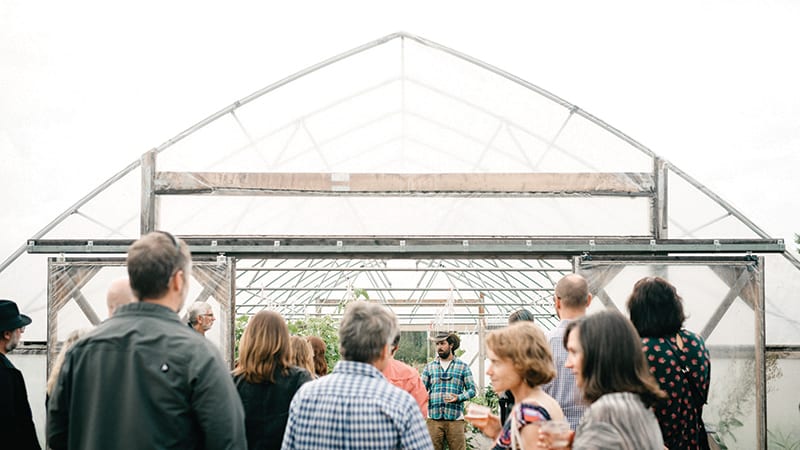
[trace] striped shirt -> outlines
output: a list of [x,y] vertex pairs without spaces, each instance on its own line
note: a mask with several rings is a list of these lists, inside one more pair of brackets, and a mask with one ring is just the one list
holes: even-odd
[[[511,412],[515,418],[515,423],[519,431],[529,424],[551,420],[550,413],[543,407],[534,403],[521,402],[518,408],[514,408]],[[511,449],[512,433],[511,427],[514,423],[509,416],[509,420],[506,420],[492,450],[506,450]]]
[[[458,420],[463,418],[463,402],[475,397],[476,389],[472,374],[469,366],[458,358],[452,358],[446,370],[442,368],[439,357],[425,366],[422,376],[422,381],[429,394],[428,417],[437,420]],[[456,402],[449,403],[444,400],[446,394],[455,394],[459,397]]]
[[564,319],[560,321],[559,325],[546,333],[552,352],[557,375],[552,381],[542,386],[543,390],[555,399],[561,407],[566,419],[569,423],[572,430],[576,429],[586,409],[574,375],[571,369],[565,367],[567,352],[563,344],[563,340],[567,325],[572,321]]
[[664,450],[664,444],[660,428],[653,411],[646,407],[637,394],[626,392],[619,392],[603,395],[588,408],[576,432],[572,450],[590,449],[629,450]]
[[369,364],[351,361],[339,361],[332,374],[304,384],[297,393],[291,403],[287,425],[281,450],[319,450],[323,449],[346,450],[434,449],[429,433],[418,407],[411,395],[388,382],[377,368]]

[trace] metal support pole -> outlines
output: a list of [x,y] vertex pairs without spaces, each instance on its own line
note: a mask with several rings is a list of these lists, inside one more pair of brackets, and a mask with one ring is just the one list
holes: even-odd
[[758,266],[751,265],[746,268],[755,271],[751,280],[757,284],[758,297],[754,307],[755,330],[755,355],[756,411],[755,415],[756,425],[756,436],[759,448],[767,449],[767,394],[765,316],[765,280],[764,275],[765,259],[762,255],[758,260]]
[[480,304],[478,308],[479,317],[478,322],[478,335],[479,339],[478,358],[478,368],[479,372],[478,379],[478,389],[480,394],[484,394],[485,380],[485,361],[486,357],[485,344],[485,317],[484,294],[482,291],[479,295],[479,300]]
[[654,159],[654,172],[655,196],[652,203],[652,231],[655,239],[668,239],[668,163],[662,159],[658,157]]

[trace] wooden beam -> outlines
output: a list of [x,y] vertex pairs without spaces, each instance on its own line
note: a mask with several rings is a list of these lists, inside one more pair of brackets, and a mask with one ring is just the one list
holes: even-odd
[[155,192],[156,178],[156,153],[154,149],[141,156],[141,177],[142,183],[140,221],[140,234],[143,235],[155,230],[158,222],[158,199]]
[[161,195],[187,195],[206,194],[229,195],[316,195],[359,196],[376,195],[412,196],[416,195],[453,196],[553,196],[586,194],[599,195],[652,196],[655,184],[651,173],[449,173],[436,174],[428,173],[415,174],[393,173],[235,173],[213,172],[156,172],[155,193]]

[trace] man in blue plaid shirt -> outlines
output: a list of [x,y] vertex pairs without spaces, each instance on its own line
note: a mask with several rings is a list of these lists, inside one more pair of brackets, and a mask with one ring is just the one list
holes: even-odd
[[476,390],[471,370],[467,364],[455,357],[454,352],[460,347],[460,338],[454,333],[441,332],[431,339],[435,342],[438,356],[435,360],[427,364],[423,371],[422,378],[424,384],[429,393],[428,415],[427,424],[435,449],[440,450],[444,448],[444,442],[446,439],[449,450],[466,450],[465,425],[463,414],[463,403],[476,395]]
[[394,313],[379,304],[357,301],[349,304],[341,321],[339,331],[341,359],[331,374],[303,385],[292,400],[281,450],[323,450],[327,449],[356,450],[392,450],[397,449],[420,450],[432,450],[433,446],[418,405],[409,393],[389,383],[381,372],[389,360],[394,337],[400,332]]
[[557,282],[554,293],[554,301],[557,315],[560,319],[558,326],[546,333],[550,344],[557,374],[552,381],[542,386],[543,390],[558,402],[572,430],[576,430],[587,407],[583,400],[581,393],[572,370],[564,366],[568,355],[563,343],[563,339],[566,329],[570,322],[584,317],[592,299],[587,280],[579,274],[568,274]]

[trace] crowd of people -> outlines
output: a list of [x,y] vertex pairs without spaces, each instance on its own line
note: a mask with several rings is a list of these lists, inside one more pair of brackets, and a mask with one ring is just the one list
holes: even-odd
[[[456,355],[462,341],[455,332],[437,332],[431,339],[437,356],[420,371],[394,358],[402,334],[392,310],[374,302],[357,301],[347,304],[338,331],[341,360],[329,371],[325,358],[327,344],[318,337],[291,336],[285,319],[278,312],[262,310],[250,319],[239,342],[239,357],[231,374],[217,348],[204,337],[215,321],[212,308],[205,301],[190,305],[183,319],[177,314],[184,309],[192,268],[187,244],[166,231],[145,234],[128,249],[127,278],[112,283],[107,294],[109,317],[92,330],[75,330],[64,343],[47,380],[46,443],[52,449],[90,449],[193,448],[218,449],[466,449],[466,422],[493,439],[493,449],[706,449],[709,445],[701,414],[709,391],[710,359],[702,337],[684,328],[686,317],[678,290],[662,277],[648,277],[637,281],[627,301],[628,317],[613,309],[587,314],[592,298],[587,280],[576,274],[565,275],[555,286],[554,303],[559,325],[545,333],[526,309],[512,313],[507,327],[491,331],[486,338],[487,374],[502,399],[498,416],[469,403],[478,394],[470,366]],[[39,449],[24,379],[5,354],[16,349],[30,320],[11,300],[0,300],[0,437],[4,448]]]

